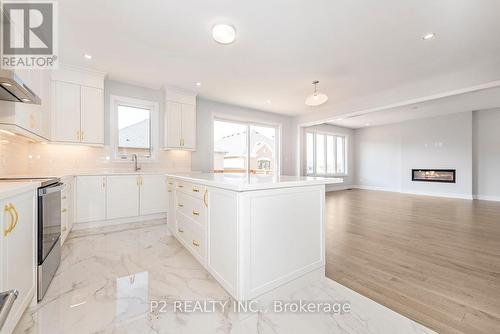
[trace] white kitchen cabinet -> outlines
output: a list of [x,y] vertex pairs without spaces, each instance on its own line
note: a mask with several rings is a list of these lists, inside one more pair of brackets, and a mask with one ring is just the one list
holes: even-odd
[[2,333],[11,333],[15,327],[25,309],[27,308],[35,294],[36,290],[35,270],[36,264],[35,260],[36,202],[35,191],[29,191],[0,201],[0,205],[2,210],[0,218],[1,233],[0,238],[0,291],[7,291],[15,288],[19,293],[18,297],[14,303],[8,318],[2,330]]
[[87,143],[93,143],[100,144],[104,143],[104,94],[102,89],[91,87],[81,86],[81,141]]
[[182,119],[181,123],[182,135],[182,148],[187,149],[196,149],[196,106],[192,105],[182,104]]
[[73,226],[74,220],[74,176],[66,176],[60,180],[64,185],[61,194],[61,245],[64,243],[70,232]]
[[101,221],[106,219],[106,176],[78,176],[76,182],[76,223],[84,223],[88,222]]
[[63,68],[52,72],[52,99],[54,102],[52,106],[52,140],[57,142],[72,143],[97,144],[101,145],[104,144],[104,74],[99,72],[87,71]]
[[174,180],[170,178],[167,178],[168,187],[167,188],[167,196],[168,200],[167,215],[167,225],[172,233],[175,233],[175,206],[174,185]]
[[144,175],[140,177],[140,214],[142,215],[155,214],[167,212],[167,202],[168,204],[167,196],[167,177],[163,175]]
[[130,217],[134,217],[139,215],[139,190],[141,177],[134,175],[122,175],[118,176],[107,176],[106,204],[107,211],[106,220]]
[[71,83],[54,81],[53,84],[53,106],[54,110],[53,123],[53,140],[59,142],[80,142],[80,107],[81,103],[80,99],[81,95],[81,86]]
[[196,95],[191,93],[172,89],[166,89],[165,118],[165,127],[164,145],[166,149],[175,149],[196,150]]

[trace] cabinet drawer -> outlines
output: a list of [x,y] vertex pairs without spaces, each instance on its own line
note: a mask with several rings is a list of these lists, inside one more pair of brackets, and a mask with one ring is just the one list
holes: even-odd
[[176,191],[176,210],[182,212],[186,216],[192,219],[203,226],[207,225],[206,224],[206,208],[202,200],[193,197],[182,192]]
[[204,199],[206,187],[202,185],[194,184],[189,182],[181,181],[177,180],[176,182],[175,180],[175,189],[179,191],[192,196],[199,199],[203,200]]
[[176,235],[193,254],[196,257],[205,264],[206,245],[205,236],[206,236],[205,229],[177,210],[176,215],[176,223],[177,221]]

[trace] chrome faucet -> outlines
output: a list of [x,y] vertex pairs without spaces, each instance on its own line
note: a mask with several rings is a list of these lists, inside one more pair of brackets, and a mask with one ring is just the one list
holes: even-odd
[[138,166],[138,159],[137,154],[133,154],[132,156],[132,160],[134,163],[134,167],[136,173],[138,171],[141,170],[141,168],[142,167]]

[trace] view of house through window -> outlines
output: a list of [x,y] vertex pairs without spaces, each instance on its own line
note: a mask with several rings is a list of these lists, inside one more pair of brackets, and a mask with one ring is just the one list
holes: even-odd
[[343,136],[312,132],[306,132],[306,175],[313,175],[324,176],[333,175],[342,175],[346,174],[346,138]]
[[238,173],[247,172],[255,174],[275,174],[277,170],[277,134],[278,132],[276,127],[228,121],[214,120],[214,171],[220,173]]
[[151,110],[132,106],[123,105],[119,104],[117,108],[118,114],[118,153],[123,156],[135,154],[144,157],[151,157]]

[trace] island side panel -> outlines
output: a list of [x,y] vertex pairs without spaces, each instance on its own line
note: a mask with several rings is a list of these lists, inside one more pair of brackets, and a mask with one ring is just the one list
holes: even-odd
[[257,297],[310,272],[323,268],[325,264],[325,189],[324,185],[298,187],[245,192],[241,193],[240,234],[241,249],[242,291],[241,299],[249,300]]
[[209,187],[208,190],[208,233],[207,237],[208,243],[207,269],[216,279],[234,298],[238,299],[238,217],[238,192]]

